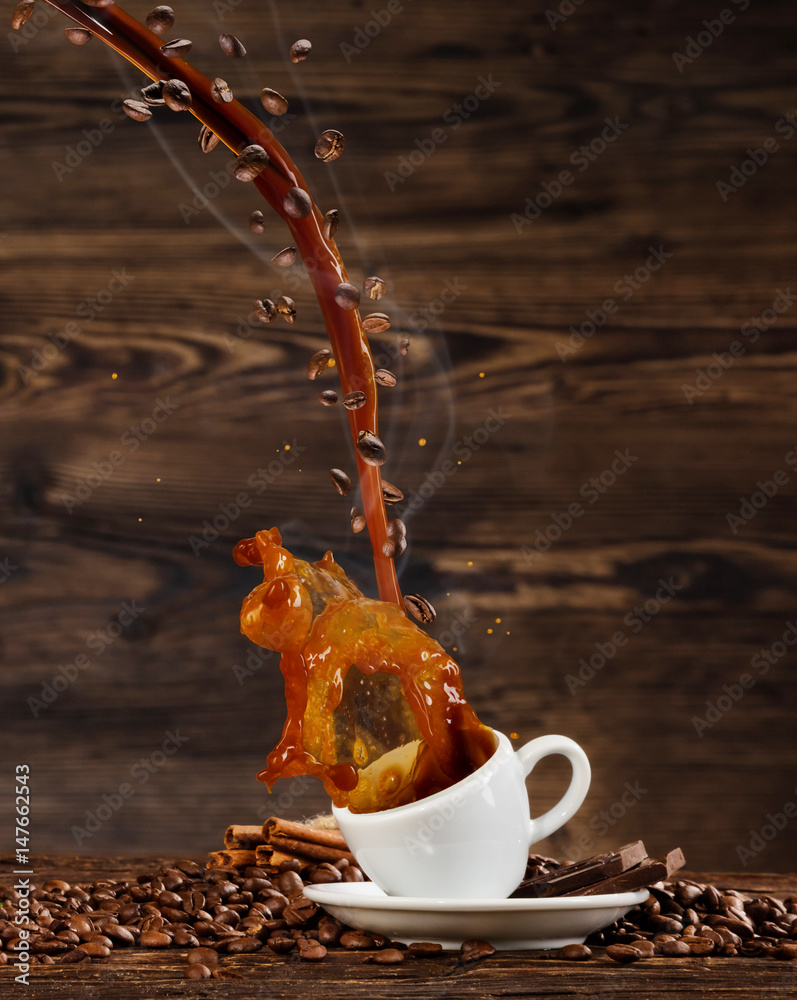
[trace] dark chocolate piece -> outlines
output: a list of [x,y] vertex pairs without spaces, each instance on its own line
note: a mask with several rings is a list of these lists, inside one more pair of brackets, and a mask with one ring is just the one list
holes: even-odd
[[681,849],[676,848],[661,859],[646,858],[638,865],[620,874],[606,878],[585,887],[563,894],[568,896],[581,895],[592,895],[634,891],[653,884],[666,878],[686,863]]
[[621,847],[618,851],[599,855],[560,869],[552,873],[524,880],[513,894],[513,897],[530,897],[534,898],[576,894],[589,885],[620,874],[636,865],[647,856],[642,840]]

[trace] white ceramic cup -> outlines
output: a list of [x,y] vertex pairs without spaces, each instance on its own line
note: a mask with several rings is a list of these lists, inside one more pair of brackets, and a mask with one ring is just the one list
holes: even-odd
[[[591,770],[586,754],[571,738],[548,734],[531,741],[515,752],[506,736],[496,731],[497,747],[494,754],[481,768],[451,787],[410,804],[375,813],[354,814],[346,808],[333,807],[333,813],[354,857],[367,875],[390,896],[497,899],[509,896],[523,879],[530,847],[564,825],[580,807],[589,789]],[[525,780],[536,764],[549,754],[562,754],[572,763],[572,780],[563,798],[544,814],[532,820]]]

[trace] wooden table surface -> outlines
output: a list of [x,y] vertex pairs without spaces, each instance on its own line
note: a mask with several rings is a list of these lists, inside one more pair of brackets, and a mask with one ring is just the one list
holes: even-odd
[[[727,1],[734,20],[689,64],[674,62],[722,5],[589,0],[552,26],[544,4],[409,3],[355,55],[346,51],[370,19],[368,4],[323,0],[180,0],[175,33],[195,40],[191,58],[256,107],[264,84],[286,93],[292,109],[278,136],[297,158],[322,208],[341,207],[339,244],[355,281],[377,272],[391,283],[384,309],[414,344],[380,418],[390,457],[384,475],[413,496],[496,409],[507,419],[417,511],[408,513],[410,548],[399,564],[403,588],[427,595],[439,610],[435,634],[457,647],[468,696],[485,722],[524,738],[560,731],[581,742],[593,762],[593,788],[580,814],[543,849],[558,856],[580,857],[642,837],[653,854],[681,845],[694,868],[794,870],[797,821],[771,826],[797,798],[794,762],[797,670],[783,635],[797,608],[797,532],[794,515],[797,363],[795,151],[785,116],[795,111],[794,4],[785,0]],[[268,259],[288,241],[276,218],[258,240],[245,223],[258,201],[244,184],[223,184],[227,155],[199,153],[195,121],[163,111],[147,126],[123,118],[117,102],[142,80],[96,42],[80,48],[65,42],[61,16],[12,39],[1,36],[0,268],[0,722],[7,764],[0,768],[1,808],[13,800],[13,762],[31,764],[34,848],[54,852],[203,852],[217,847],[226,826],[278,813],[299,818],[329,805],[315,784],[287,783],[269,796],[254,778],[279,736],[284,709],[276,658],[258,660],[238,630],[239,603],[255,580],[229,556],[237,539],[276,524],[301,556],[316,559],[329,547],[364,589],[373,588],[366,543],[348,532],[348,505],[330,489],[327,468],[353,464],[340,413],[321,408],[303,370],[325,336],[308,285],[270,267]],[[273,287],[297,298],[299,321],[250,331],[240,319]],[[566,770],[548,761],[534,774],[533,801],[540,810],[559,797]],[[335,165],[312,160],[314,135],[328,126],[342,129],[348,146]],[[724,200],[716,185],[772,138],[779,146]],[[126,461],[70,511],[69,496],[120,447]],[[513,224],[567,168],[575,178],[532,223]],[[616,452],[633,456],[629,469],[591,503],[582,490],[616,462]],[[436,127],[447,136],[401,183],[387,177],[420,149]],[[777,492],[741,524],[727,519],[778,473]],[[177,407],[135,450],[122,442],[151,419],[161,400]],[[584,512],[542,553],[534,542],[575,504]],[[219,30],[239,34],[251,55],[233,63],[215,45]],[[92,832],[86,825],[125,782],[136,792]],[[617,308],[581,346],[570,336],[610,299]],[[299,457],[259,492],[250,477],[286,453]],[[474,94],[481,78],[500,83],[466,119],[451,109]],[[293,67],[284,52],[300,36],[313,40],[312,58]],[[730,367],[700,376],[737,339],[746,348]],[[657,964],[612,972],[612,984],[656,974]],[[214,518],[220,535],[195,553],[191,543]],[[75,320],[81,331],[62,351],[51,340]],[[583,687],[568,682],[591,657],[598,667]],[[741,332],[752,318],[767,315],[757,341]],[[606,120],[629,126],[605,143]],[[114,271],[127,283],[106,302]],[[700,380],[705,387],[690,403],[683,388]],[[66,688],[37,708],[52,683]],[[112,636],[126,607],[135,617]],[[54,357],[26,375],[46,348]],[[183,741],[167,755],[169,733]]]
[[[226,998],[265,997],[290,1000],[305,996],[352,1000],[440,997],[513,1000],[526,997],[608,1000],[627,997],[636,1000],[692,1000],[697,995],[718,1000],[757,1000],[761,997],[785,998],[797,995],[797,963],[770,959],[697,957],[685,959],[656,957],[621,967],[595,948],[594,958],[586,962],[565,962],[542,952],[498,952],[484,961],[463,967],[453,951],[437,959],[414,959],[393,967],[363,964],[361,954],[332,951],[320,964],[272,954],[267,948],[251,955],[222,957],[221,964],[244,978],[193,982],[184,980],[185,949],[124,948],[114,951],[109,959],[64,966],[33,966],[26,995],[36,1000],[94,1000],[112,995],[119,999],[181,995]],[[35,859],[36,880],[40,885],[50,878],[89,882],[104,877],[125,880],[173,859],[145,857],[127,858],[54,856]],[[682,875],[723,888],[785,897],[797,895],[797,875],[687,872]],[[0,885],[11,884],[8,859],[0,859]],[[13,973],[9,967],[0,967],[0,985],[11,982]]]

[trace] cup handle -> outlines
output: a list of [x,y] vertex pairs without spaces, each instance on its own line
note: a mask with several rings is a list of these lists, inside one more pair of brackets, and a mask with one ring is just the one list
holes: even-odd
[[577,812],[584,800],[590,785],[591,769],[587,756],[578,744],[568,737],[557,735],[546,735],[532,740],[517,751],[517,757],[525,775],[529,775],[534,767],[542,758],[551,754],[560,754],[568,758],[572,767],[572,776],[570,784],[565,794],[557,804],[539,817],[530,820],[529,835],[529,846],[547,837],[562,826]]

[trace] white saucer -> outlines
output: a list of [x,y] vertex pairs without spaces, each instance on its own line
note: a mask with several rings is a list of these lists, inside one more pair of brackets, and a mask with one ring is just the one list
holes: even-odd
[[321,905],[336,918],[355,928],[380,933],[400,942],[428,941],[442,944],[444,948],[458,949],[464,940],[475,938],[487,940],[500,950],[559,948],[570,943],[582,943],[589,934],[614,922],[648,897],[648,890],[600,895],[533,899],[448,899],[388,896],[372,882],[309,885],[303,890],[306,897]]

